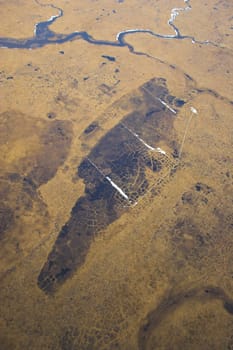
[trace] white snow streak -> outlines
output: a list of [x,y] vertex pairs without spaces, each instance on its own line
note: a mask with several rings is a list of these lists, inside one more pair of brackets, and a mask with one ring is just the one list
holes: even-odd
[[146,143],[143,139],[139,137],[139,135],[134,132],[128,127],[122,123],[121,123],[123,126],[125,128],[132,134],[141,142],[150,150],[154,151],[155,149],[155,148]]
[[112,181],[110,177],[106,176],[106,178],[105,176],[106,180],[108,180],[111,185],[119,192],[122,196],[123,197],[127,200],[129,200],[129,198],[125,192],[114,182]]
[[165,106],[167,107],[165,108],[168,108],[172,113],[176,114],[176,111],[171,107],[164,101],[159,98],[155,97]]

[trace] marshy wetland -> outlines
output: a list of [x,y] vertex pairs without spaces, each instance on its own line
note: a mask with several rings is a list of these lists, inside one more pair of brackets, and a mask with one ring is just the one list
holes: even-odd
[[0,308],[0,342],[2,350],[25,349],[81,350],[94,349],[151,350],[158,349],[233,350],[233,166],[232,29],[232,4],[226,0],[188,1],[175,0],[165,1],[112,0],[90,1],[51,1],[1,0],[0,4],[2,11],[0,38],[1,61],[0,152]]

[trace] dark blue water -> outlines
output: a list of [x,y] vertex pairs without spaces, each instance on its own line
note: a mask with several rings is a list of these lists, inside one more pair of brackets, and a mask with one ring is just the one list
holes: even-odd
[[63,16],[63,10],[52,5],[51,6],[56,9],[59,10],[59,14],[55,16],[52,16],[49,20],[38,23],[35,27],[34,36],[29,38],[21,39],[14,38],[0,37],[0,47],[10,48],[27,49],[33,49],[42,47],[47,45],[54,44],[62,44],[71,41],[81,39],[91,44],[98,45],[118,47],[128,47],[130,51],[135,53],[140,54],[139,52],[134,52],[134,47],[125,41],[126,36],[131,35],[137,33],[146,33],[158,38],[171,39],[183,39],[188,38],[194,40],[193,37],[181,35],[178,28],[174,24],[171,20],[169,24],[173,29],[175,33],[174,35],[165,35],[156,33],[151,30],[147,29],[132,29],[120,32],[117,36],[116,41],[99,40],[92,37],[88,32],[84,31],[76,31],[69,34],[56,33],[50,29],[50,26],[59,18]]

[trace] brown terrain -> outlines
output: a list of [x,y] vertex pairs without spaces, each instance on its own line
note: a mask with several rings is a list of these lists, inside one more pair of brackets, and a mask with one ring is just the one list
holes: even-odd
[[[40,46],[35,42],[31,48],[0,48],[0,80],[1,90],[0,123],[0,346],[2,350],[41,349],[62,350],[233,350],[233,77],[232,2],[224,0],[189,1],[173,0],[147,0],[55,1],[0,0],[1,14],[0,43],[15,39],[25,45],[27,39],[33,38],[34,25],[58,15],[60,7],[65,13],[48,27],[52,32],[67,35],[76,31],[85,31],[95,39],[109,42],[96,45],[79,37],[60,43]],[[162,38],[140,32],[124,35],[124,46],[112,45],[118,32],[133,29],[147,29],[163,35],[174,35],[174,28],[168,24],[172,9],[184,7],[172,22],[186,38]]]

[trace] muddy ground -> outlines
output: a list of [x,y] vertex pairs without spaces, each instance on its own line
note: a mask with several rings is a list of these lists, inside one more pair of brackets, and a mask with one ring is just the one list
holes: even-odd
[[[79,38],[62,43],[22,49],[1,48],[0,152],[0,341],[2,350],[25,349],[97,350],[102,349],[142,350],[163,349],[233,350],[233,169],[232,32],[232,6],[229,1],[196,0],[187,11],[180,11],[174,22],[186,39],[159,38],[147,33],[136,33],[125,36],[126,46],[96,45]],[[50,26],[51,31],[65,34],[86,30],[95,40],[114,42],[119,31],[141,28],[172,36],[175,30],[167,23],[173,8],[184,8],[188,4],[180,0],[162,1],[58,1],[51,6],[51,2],[1,0],[2,16],[0,38],[33,39],[34,25],[58,14],[57,6],[65,13]]]

